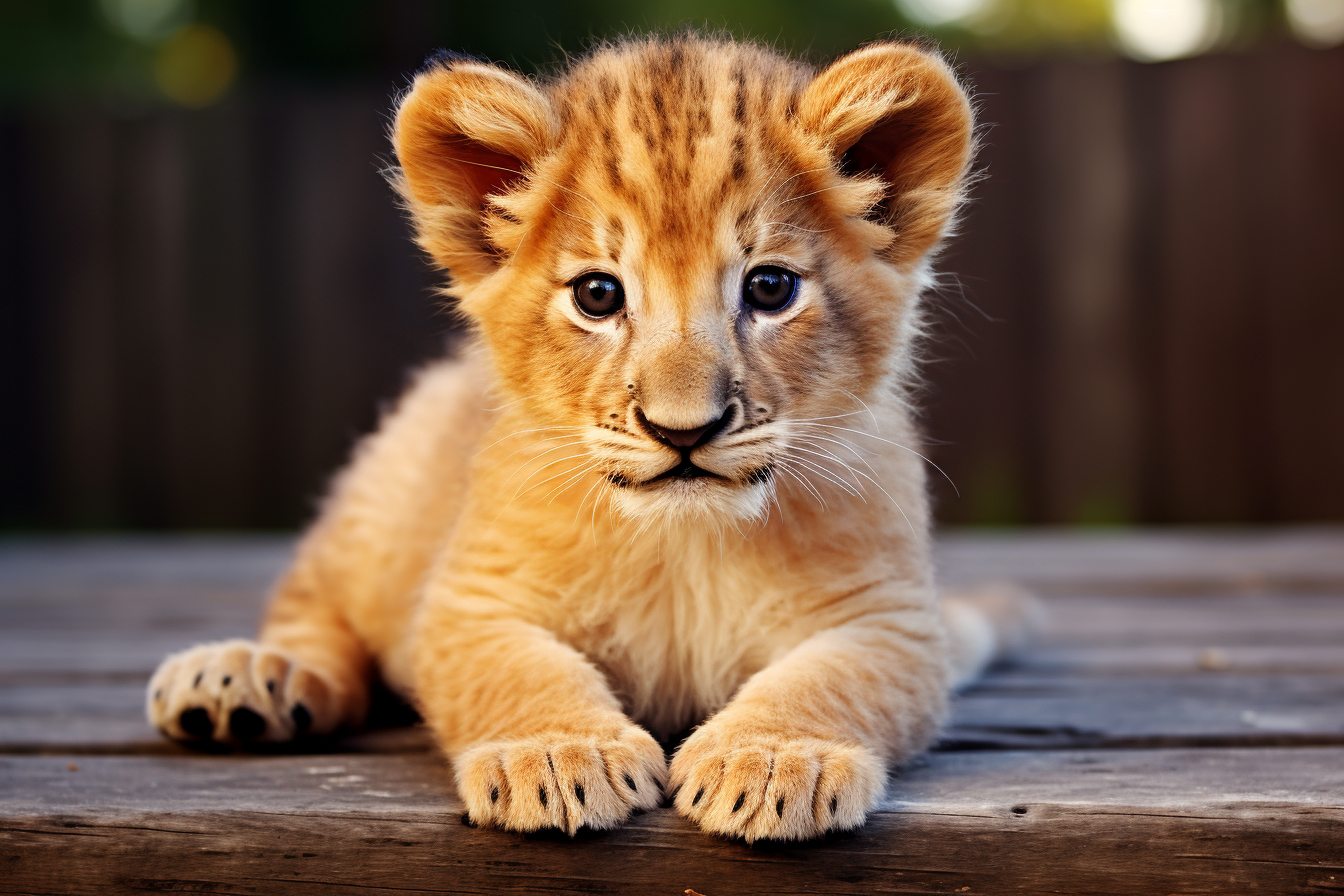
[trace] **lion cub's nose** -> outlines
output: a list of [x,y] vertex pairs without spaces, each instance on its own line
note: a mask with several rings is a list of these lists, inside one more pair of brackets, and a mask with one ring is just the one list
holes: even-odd
[[734,413],[734,407],[730,407],[718,418],[695,428],[682,429],[663,426],[645,417],[642,411],[636,411],[637,418],[656,439],[679,449],[688,450],[710,441],[730,423]]

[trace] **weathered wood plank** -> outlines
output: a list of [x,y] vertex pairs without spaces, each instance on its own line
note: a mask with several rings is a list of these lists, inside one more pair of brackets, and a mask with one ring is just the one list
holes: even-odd
[[[1259,675],[1228,672],[1197,672],[1187,675],[1074,676],[1007,669],[991,675],[955,699],[951,723],[944,737],[944,748],[1060,748],[1065,747],[1296,744],[1344,744],[1344,673]],[[144,721],[142,680],[113,684],[36,684],[0,688],[0,752],[160,752],[159,736]]]
[[[190,889],[205,892],[539,892],[735,893],[1018,892],[1135,893],[1330,892],[1344,884],[1344,559],[1344,532],[1315,532],[1299,537],[949,537],[940,544],[949,581],[1012,577],[1048,594],[1052,625],[1036,648],[959,697],[944,746],[896,779],[882,808],[863,832],[804,846],[745,846],[703,836],[663,809],[608,835],[522,837],[464,828],[445,765],[419,728],[394,729],[301,749],[336,752],[213,756],[191,753],[157,738],[141,717],[142,681],[162,653],[198,639],[250,632],[269,581],[284,564],[289,541],[0,543],[0,755],[0,892],[101,893],[111,890]],[[1255,745],[1256,749],[1166,749],[1179,744]]]
[[[1059,747],[1204,744],[1339,743],[1344,737],[1344,586],[1331,593],[1276,594],[1254,589],[1231,594],[1208,590],[1253,575],[1261,581],[1305,570],[1323,586],[1344,562],[1344,535],[1326,531],[1289,539],[1260,535],[1227,539],[1194,534],[1176,537],[952,536],[941,541],[948,568],[965,576],[999,558],[1010,571],[1050,583],[1049,591],[1087,575],[1098,593],[1130,590],[1130,596],[1089,596],[1066,592],[1048,599],[1050,630],[1013,665],[997,671],[958,700],[946,746]],[[142,719],[142,684],[163,655],[198,641],[250,634],[269,583],[287,560],[288,539],[126,539],[4,543],[0,555],[0,751],[163,752],[165,747]],[[1151,597],[1152,576],[1200,583],[1201,596]]]
[[[1344,670],[1344,591],[1341,596],[1294,596],[1156,599],[1131,597],[1047,599],[1048,629],[1036,643],[1016,660],[1016,667],[1074,674],[1127,672],[1190,672],[1211,667],[1271,671]],[[258,595],[235,603],[232,592],[185,588],[157,607],[147,595],[127,595],[81,611],[78,604],[51,603],[4,614],[5,626],[0,632],[0,685],[49,681],[125,681],[148,674],[163,656],[198,641],[252,634],[261,609]]]
[[667,810],[654,810],[612,833],[529,837],[464,827],[442,763],[431,756],[138,759],[73,757],[7,757],[0,760],[0,851],[6,870],[0,892],[63,893],[180,889],[214,893],[394,891],[472,893],[680,893],[688,887],[705,894],[1004,892],[1134,893],[1329,892],[1344,878],[1344,749],[1015,753],[939,754],[895,780],[882,808],[860,834],[834,836],[815,844],[748,846],[705,836]]
[[937,548],[940,576],[944,584],[957,585],[994,580],[1014,581],[1045,594],[1197,594],[1297,592],[1340,593],[1344,578],[1344,529],[1335,527],[1262,530],[1097,530],[1006,530],[1002,533],[941,532]]
[[[990,532],[947,531],[939,534],[937,549],[940,578],[952,587],[1005,579],[1052,594],[1198,594],[1298,592],[1339,593],[1344,590],[1344,527],[1259,531],[1109,531],[1045,530]],[[86,613],[111,604],[111,596],[137,595],[180,607],[185,585],[207,585],[230,589],[260,605],[261,593],[282,570],[294,543],[289,537],[118,537],[104,538],[0,539],[0,610],[7,615],[21,607],[52,601],[87,601]]]

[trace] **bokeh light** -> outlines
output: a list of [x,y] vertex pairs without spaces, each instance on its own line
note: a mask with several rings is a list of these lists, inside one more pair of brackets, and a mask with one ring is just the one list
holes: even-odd
[[168,37],[189,22],[194,14],[194,4],[189,0],[100,0],[102,11],[111,24],[126,35],[144,42],[157,42]]
[[937,26],[966,21],[982,11],[990,4],[990,0],[896,0],[897,8],[914,21],[931,26]]
[[159,48],[154,61],[155,81],[164,94],[184,106],[198,108],[210,105],[222,97],[235,79],[238,68],[237,54],[228,38],[219,30],[209,25],[195,24],[180,29]]
[[1344,42],[1344,0],[1287,0],[1286,7],[1287,20],[1294,34],[1302,43],[1319,48],[1331,47]]
[[1115,0],[1113,12],[1115,30],[1121,49],[1132,58],[1148,61],[1160,61],[1193,55],[1209,48],[1217,38],[1221,17],[1221,6],[1214,0]]

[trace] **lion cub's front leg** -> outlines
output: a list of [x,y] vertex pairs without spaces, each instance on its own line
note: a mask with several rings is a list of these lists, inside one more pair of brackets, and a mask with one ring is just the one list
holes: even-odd
[[622,823],[632,811],[658,805],[667,774],[664,752],[651,735],[625,717],[600,672],[585,658],[541,627],[517,620],[463,616],[445,606],[430,605],[423,620],[416,670],[420,707],[454,764],[458,790],[471,821],[524,832],[553,827],[574,834],[579,828],[606,829]]
[[870,618],[817,634],[751,678],[729,705],[699,728],[680,748],[671,765],[671,785],[677,789],[675,807],[707,830],[747,839],[804,839],[859,826],[882,797],[889,765],[926,747],[945,711],[947,682],[940,632],[930,612],[911,611]]

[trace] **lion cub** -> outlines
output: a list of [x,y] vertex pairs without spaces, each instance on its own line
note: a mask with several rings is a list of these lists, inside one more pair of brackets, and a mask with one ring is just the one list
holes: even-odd
[[[257,640],[204,645],[167,658],[148,686],[149,720],[173,739],[276,742],[361,724],[375,674],[415,703],[451,760],[470,819],[515,830],[609,828],[675,790],[675,807],[707,830],[747,838],[807,838],[859,825],[882,797],[888,769],[930,744],[943,718],[951,686],[990,659],[997,645],[993,617],[966,605],[941,611],[931,583],[929,517],[918,437],[906,402],[930,253],[949,229],[972,157],[972,108],[952,71],[936,53],[900,43],[873,43],[818,71],[756,46],[683,35],[606,44],[544,82],[457,56],[434,59],[400,102],[393,131],[400,193],[474,336],[460,358],[430,366],[355,455],[278,586]],[[699,725],[667,761],[659,741]]]

